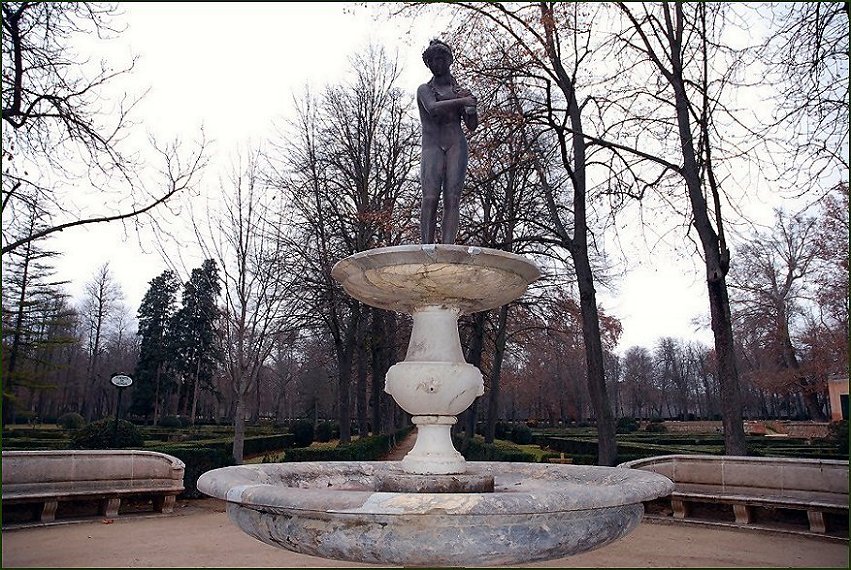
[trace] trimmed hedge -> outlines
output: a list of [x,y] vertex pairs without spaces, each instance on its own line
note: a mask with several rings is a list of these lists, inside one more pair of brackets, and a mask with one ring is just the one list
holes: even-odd
[[456,447],[466,460],[471,461],[521,462],[537,462],[536,456],[528,452],[510,445],[497,443],[491,444],[485,443],[481,438],[473,438],[469,440],[466,446],[462,445],[463,441],[461,438],[457,438],[452,441]]
[[[277,435],[266,435],[246,437],[244,440],[243,456],[259,455],[267,453],[281,451],[294,446],[294,436],[291,434],[279,434]],[[172,446],[183,448],[207,448],[219,450],[232,456],[233,448],[233,437],[221,438],[201,440],[197,440],[185,443],[176,443]],[[156,444],[150,448],[161,447],[161,444]]]
[[185,465],[184,482],[184,490],[178,497],[192,499],[207,497],[197,489],[197,480],[204,473],[210,470],[222,467],[230,466],[234,464],[232,456],[223,450],[206,447],[169,446],[160,446],[146,450],[163,453],[173,456],[182,461]]
[[360,438],[348,444],[342,444],[332,448],[328,447],[322,447],[294,448],[286,451],[284,460],[290,462],[319,461],[372,461],[379,460],[414,428],[408,427],[402,429],[391,435],[377,435]]

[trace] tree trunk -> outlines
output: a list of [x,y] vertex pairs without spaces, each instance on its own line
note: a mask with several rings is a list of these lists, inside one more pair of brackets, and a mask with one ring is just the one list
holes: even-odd
[[707,284],[710,298],[711,326],[713,332],[719,372],[720,402],[725,444],[725,454],[730,455],[748,455],[743,425],[741,396],[733,342],[732,325],[726,283],[723,277],[715,280],[709,280]]
[[388,340],[385,336],[385,312],[377,308],[372,308],[371,327],[370,333],[371,339],[372,379],[370,392],[371,418],[372,434],[383,433],[382,426],[382,404],[381,397],[384,385],[386,373],[385,365],[387,361],[387,344]]
[[[487,312],[478,312],[473,317],[473,329],[465,358],[468,363],[480,369],[482,365],[483,348],[484,344],[485,326],[487,318]],[[474,434],[478,413],[478,397],[467,411],[463,413],[458,424],[455,427],[455,434],[463,427],[464,431],[463,441],[462,445],[466,447]]]
[[368,435],[368,388],[367,382],[368,372],[368,358],[365,346],[366,334],[366,318],[359,320],[356,338],[357,378],[356,407],[358,433],[360,437],[364,437]]
[[491,376],[491,380],[490,391],[488,397],[487,420],[485,435],[485,443],[494,443],[496,424],[498,420],[499,410],[501,368],[505,352],[507,320],[509,306],[505,305],[500,308],[497,325],[495,350]]
[[161,372],[162,364],[158,364],[156,373],[155,382],[154,414],[153,419],[153,425],[157,427],[159,420],[160,392],[161,376]]
[[598,465],[614,466],[617,459],[617,445],[615,437],[615,421],[608,399],[605,377],[601,337],[593,277],[586,251],[572,252],[579,288],[586,361],[587,377],[589,393],[596,418],[598,434]]
[[196,368],[193,385],[193,390],[191,407],[190,418],[190,425],[194,428],[196,423],[197,407],[200,392],[199,385],[199,378],[201,361],[199,357]]
[[[243,464],[244,441],[245,435],[245,392],[240,384],[237,394],[234,418],[234,439],[232,453],[233,458],[236,465]],[[239,382],[241,385],[242,379]]]

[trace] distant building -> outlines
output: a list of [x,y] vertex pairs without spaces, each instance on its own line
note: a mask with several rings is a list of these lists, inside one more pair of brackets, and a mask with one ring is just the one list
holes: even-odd
[[828,378],[828,386],[831,414],[831,421],[847,420],[849,417],[849,377],[836,374]]

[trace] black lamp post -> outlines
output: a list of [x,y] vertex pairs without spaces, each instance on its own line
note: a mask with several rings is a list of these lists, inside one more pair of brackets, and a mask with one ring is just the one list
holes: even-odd
[[118,373],[112,375],[110,379],[111,383],[118,388],[118,395],[115,415],[115,419],[113,437],[113,449],[117,444],[117,436],[121,397],[124,389],[132,385],[133,381],[131,377],[125,374]]

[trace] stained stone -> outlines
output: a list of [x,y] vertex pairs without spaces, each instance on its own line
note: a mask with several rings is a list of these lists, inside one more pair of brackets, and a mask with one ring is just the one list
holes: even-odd
[[468,475],[494,478],[494,493],[415,493],[379,491],[382,480],[405,476],[398,462],[307,462],[303,463],[265,464],[225,468],[207,472],[197,481],[199,490],[228,501],[228,516],[248,534],[271,545],[306,554],[341,560],[412,566],[503,565],[558,558],[596,548],[628,534],[638,524],[643,513],[642,502],[669,494],[674,485],[664,476],[638,470],[568,465],[476,462],[467,463]]

